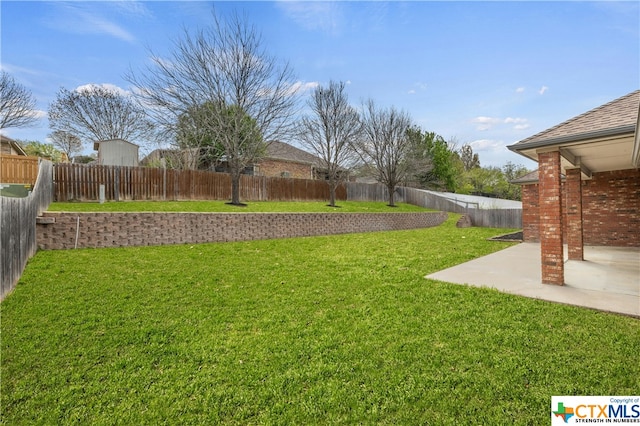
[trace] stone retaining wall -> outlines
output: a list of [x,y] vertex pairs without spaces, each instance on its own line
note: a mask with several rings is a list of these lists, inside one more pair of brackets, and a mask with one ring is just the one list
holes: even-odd
[[257,240],[379,231],[415,229],[437,226],[446,220],[448,214],[441,212],[409,213],[81,213],[47,212],[37,222],[37,241],[39,249],[61,249],[139,246]]

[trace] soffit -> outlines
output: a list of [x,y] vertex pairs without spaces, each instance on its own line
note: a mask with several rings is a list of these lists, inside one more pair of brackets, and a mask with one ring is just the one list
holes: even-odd
[[[632,155],[634,147],[634,134],[627,134],[626,136],[622,136],[610,138],[604,138],[593,140],[578,141],[567,144],[560,144],[538,148],[535,147],[518,152],[534,161],[538,161],[538,153],[546,151],[555,151],[560,150],[562,154],[562,165],[563,173],[568,168],[572,168],[582,166],[583,169],[592,173],[599,172],[630,169],[635,168]],[[588,173],[584,173],[584,177],[588,177]]]

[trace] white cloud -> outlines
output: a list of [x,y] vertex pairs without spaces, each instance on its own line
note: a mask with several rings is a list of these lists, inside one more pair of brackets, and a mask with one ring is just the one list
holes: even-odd
[[312,1],[314,2],[300,1],[277,1],[276,4],[285,14],[299,25],[309,30],[316,30],[334,34],[339,33],[343,20],[342,6],[338,2]]
[[290,86],[288,92],[292,94],[303,94],[308,91],[314,90],[315,88],[319,86],[319,82],[305,82],[297,81]]
[[470,143],[470,145],[474,150],[479,151],[501,151],[504,147],[504,142],[500,141],[488,139],[479,139],[481,140],[476,140]]
[[543,85],[539,91],[537,92],[541,95],[542,95],[549,89],[548,87]]
[[528,119],[524,118],[517,117],[515,118],[511,117],[507,117],[504,121],[505,124],[512,124],[515,126],[511,127],[515,130],[522,130],[526,129],[530,127],[530,124],[528,123]]
[[127,96],[131,95],[131,92],[125,90],[113,84],[108,83],[98,84],[92,83],[87,84],[76,87],[75,91],[79,93],[86,92],[92,92],[96,87],[101,87],[109,91],[123,96]]
[[528,120],[524,118],[515,117],[508,117],[503,119],[495,117],[480,116],[470,120],[477,125],[475,130],[483,131],[488,130],[498,125],[505,124],[510,125],[514,125],[513,129],[517,130],[521,130],[525,129],[529,127]]
[[519,87],[515,90],[516,92],[517,93],[523,93],[525,91],[525,87]]
[[144,2],[133,0],[128,0],[124,1],[116,1],[109,3],[119,10],[124,13],[132,16],[139,17],[153,17],[153,13],[148,9]]
[[494,125],[499,124],[502,120],[498,118],[482,116],[478,116],[470,121],[477,124],[476,129],[482,131],[488,130],[494,126]]
[[427,84],[422,82],[418,82],[413,85],[413,88],[408,91],[408,94],[414,94],[418,92],[416,91],[423,91],[427,89]]
[[47,22],[47,24],[59,30],[79,34],[100,34],[110,36],[128,42],[133,42],[136,40],[133,35],[117,23],[104,17],[98,12],[96,4],[109,5],[109,2],[102,4],[97,2],[75,3],[62,3],[61,1],[60,6],[63,10],[59,16],[50,18]]
[[41,119],[47,117],[48,114],[47,111],[39,110],[33,110],[35,114],[34,114],[37,119]]
[[39,71],[28,68],[21,67],[9,64],[3,63],[4,64],[0,64],[0,70],[7,72],[11,74],[17,74],[19,73],[31,75],[39,75],[42,73]]

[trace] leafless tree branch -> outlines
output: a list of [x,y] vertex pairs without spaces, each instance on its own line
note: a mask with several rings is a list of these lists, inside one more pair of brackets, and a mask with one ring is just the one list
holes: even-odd
[[335,207],[335,190],[341,180],[345,178],[350,167],[354,164],[356,158],[352,145],[359,136],[361,129],[360,117],[356,109],[349,105],[344,82],[337,82],[331,81],[327,87],[318,86],[308,102],[308,106],[311,110],[311,115],[303,117],[300,123],[298,136],[303,145],[321,159],[322,165],[326,172],[330,188],[330,205]]
[[394,195],[396,186],[405,179],[408,169],[408,158],[411,148],[411,142],[406,132],[411,127],[411,119],[408,113],[400,111],[393,107],[385,109],[377,107],[373,100],[367,100],[363,106],[362,118],[363,122],[362,138],[357,141],[356,148],[364,163],[372,166],[376,171],[378,181],[387,187],[389,195],[389,205],[394,206]]
[[27,127],[37,122],[38,118],[37,112],[35,109],[36,101],[32,94],[23,86],[15,81],[11,75],[4,71],[0,72],[0,129],[15,127]]
[[[246,19],[236,15],[225,21],[214,13],[212,25],[206,29],[191,33],[185,30],[181,39],[175,41],[170,56],[165,59],[151,53],[152,64],[136,75],[131,70],[125,78],[137,89],[136,94],[142,104],[148,106],[156,122],[178,143],[180,118],[190,114],[191,129],[197,129],[202,138],[192,138],[191,147],[199,151],[212,141],[222,146],[232,179],[232,204],[239,204],[239,181],[241,172],[249,165],[256,162],[264,152],[264,142],[288,137],[292,130],[292,119],[297,98],[296,93],[290,91],[294,83],[294,75],[289,65],[280,63],[265,51],[261,38],[255,27],[247,23]],[[255,130],[247,131],[248,121]]]
[[144,110],[130,97],[109,88],[97,85],[93,85],[81,89],[70,91],[64,88],[60,89],[54,102],[50,104],[48,114],[50,127],[54,132],[60,131],[69,133],[79,138],[86,143],[90,143],[101,140],[120,139],[138,143],[146,143],[152,138],[153,128]]

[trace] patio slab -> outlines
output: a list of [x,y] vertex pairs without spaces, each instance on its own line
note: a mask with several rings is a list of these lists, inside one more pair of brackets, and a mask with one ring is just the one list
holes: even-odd
[[424,278],[433,279],[452,283],[494,288],[500,291],[532,298],[640,317],[640,248],[601,247],[584,246],[584,261],[565,260],[565,286],[541,284],[541,266],[540,243],[522,243],[486,256],[429,275]]

